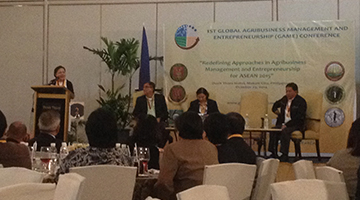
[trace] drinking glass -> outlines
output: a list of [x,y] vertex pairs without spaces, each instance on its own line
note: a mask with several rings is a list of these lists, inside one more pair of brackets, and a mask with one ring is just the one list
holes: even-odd
[[147,176],[148,174],[148,163],[150,159],[150,152],[149,148],[145,147],[139,147],[137,148],[139,164],[138,169],[139,170],[138,173],[139,176]]
[[41,147],[40,150],[40,159],[42,163],[42,166],[43,172],[48,173],[49,173],[50,169],[50,161],[52,157],[50,150],[50,147]]

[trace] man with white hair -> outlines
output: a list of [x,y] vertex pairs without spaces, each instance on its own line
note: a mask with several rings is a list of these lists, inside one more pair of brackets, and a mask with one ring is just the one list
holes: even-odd
[[62,140],[57,139],[56,136],[58,133],[60,129],[60,113],[54,110],[47,110],[40,114],[38,125],[39,126],[40,134],[29,141],[29,145],[32,146],[35,141],[37,142],[37,151],[39,151],[42,146],[50,146],[51,143],[56,143],[57,150],[59,151],[59,150],[61,146]]

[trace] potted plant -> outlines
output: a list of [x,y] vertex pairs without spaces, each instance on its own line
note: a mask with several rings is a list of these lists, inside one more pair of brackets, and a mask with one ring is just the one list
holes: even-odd
[[[95,54],[99,56],[106,64],[111,75],[111,88],[107,89],[102,85],[99,84],[98,86],[105,95],[104,97],[100,97],[97,101],[100,105],[100,106],[113,112],[117,120],[119,130],[124,130],[126,126],[130,123],[131,117],[131,113],[129,113],[131,97],[131,83],[132,77],[134,73],[139,67],[139,59],[137,55],[137,51],[139,46],[139,41],[133,38],[129,39],[120,39],[120,41],[114,42],[104,37],[100,37],[106,47],[102,49],[92,49],[85,46],[83,48],[90,51]],[[121,86],[115,87],[115,77],[119,75],[128,76],[129,84],[129,90],[128,94],[124,95],[121,93],[121,89],[123,88],[125,84]]]

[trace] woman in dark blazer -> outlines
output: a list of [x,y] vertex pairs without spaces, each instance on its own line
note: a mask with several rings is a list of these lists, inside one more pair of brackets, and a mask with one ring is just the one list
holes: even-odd
[[50,85],[62,86],[66,87],[70,92],[71,90],[70,97],[72,99],[74,99],[74,91],[72,82],[66,79],[66,70],[63,66],[59,66],[54,69],[54,75],[55,79],[51,80],[49,84]]
[[209,94],[207,90],[205,88],[201,87],[196,92],[197,98],[198,99],[191,102],[188,111],[191,111],[199,113],[201,115],[207,116],[207,115],[212,113],[219,112],[218,107],[216,101],[209,99]]

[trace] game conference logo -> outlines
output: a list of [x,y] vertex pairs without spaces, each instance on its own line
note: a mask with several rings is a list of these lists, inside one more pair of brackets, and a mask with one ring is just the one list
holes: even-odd
[[179,48],[186,50],[192,49],[192,48],[196,46],[199,41],[199,38],[197,33],[197,29],[193,26],[188,24],[183,24],[185,25],[181,25],[177,30],[175,34],[175,42]]

